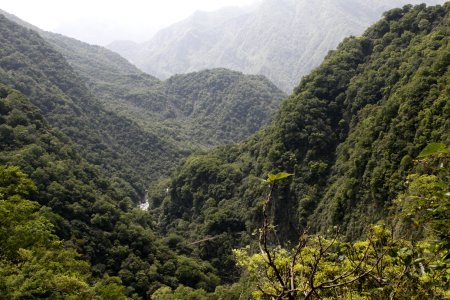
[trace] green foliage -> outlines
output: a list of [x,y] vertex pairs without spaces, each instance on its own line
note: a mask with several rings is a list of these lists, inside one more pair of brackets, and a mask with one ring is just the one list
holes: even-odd
[[[308,239],[308,244],[299,250],[295,249],[290,250],[276,247],[270,251],[279,270],[288,271],[294,255],[299,256],[293,268],[293,274],[296,288],[293,299],[412,299],[429,298],[438,299],[448,297],[450,278],[448,273],[449,263],[443,259],[442,252],[436,249],[432,242],[422,241],[417,243],[393,237],[391,231],[383,226],[373,226],[370,231],[368,239],[352,243],[342,242],[321,237],[303,237]],[[255,284],[258,288],[253,290],[253,299],[274,299],[268,295],[280,295],[284,291],[277,281],[274,269],[267,265],[267,257],[260,253],[253,253],[249,248],[234,250],[239,266],[245,269],[245,273]],[[282,273],[282,277],[288,279],[291,274]]]
[[[91,278],[91,272],[88,262],[81,260],[75,249],[66,246],[54,235],[52,224],[43,214],[38,203],[24,199],[32,193],[36,192],[36,186],[27,176],[16,167],[10,167],[0,166],[0,190],[4,192],[0,194],[0,294],[2,299],[48,298],[57,299],[97,299],[107,294],[114,295],[115,299],[126,299],[123,286],[117,277],[114,285],[100,280],[95,287],[90,284]],[[97,285],[103,285],[103,290],[98,289]]]
[[209,297],[207,293],[204,290],[200,289],[195,290],[191,288],[186,287],[181,284],[174,292],[168,287],[162,287],[155,292],[151,297],[152,300],[209,300],[214,298]]
[[217,286],[214,292],[209,292],[209,293],[202,289],[194,289],[181,285],[174,290],[166,286],[162,286],[151,295],[151,300],[225,300],[246,299],[250,299],[251,295],[251,291],[248,285],[242,281],[231,285],[227,285]]
[[31,180],[17,167],[9,166],[11,167],[4,166],[0,166],[0,200],[6,200],[15,197],[26,198],[36,193],[37,189],[33,181]]
[[[192,241],[202,240],[209,237],[218,237],[196,245],[196,252],[212,261],[230,261],[226,266],[215,265],[226,275],[231,268],[233,259],[229,257],[230,250],[251,243],[251,233],[259,227],[264,196],[260,180],[270,171],[277,172],[284,171],[297,175],[288,180],[279,182],[279,188],[274,195],[274,204],[270,212],[282,243],[297,239],[299,230],[309,227],[312,232],[323,232],[335,225],[341,225],[343,235],[352,240],[362,237],[365,226],[387,217],[390,205],[405,188],[404,182],[414,163],[413,159],[433,140],[448,144],[450,131],[449,16],[449,3],[439,6],[408,6],[385,15],[384,19],[367,30],[363,36],[346,38],[336,50],[329,53],[320,67],[304,78],[291,96],[283,102],[273,122],[242,143],[219,148],[207,153],[186,159],[170,176],[171,183],[164,182],[169,191],[149,194],[152,211],[163,233],[174,232]],[[430,25],[418,26],[424,18]],[[212,214],[216,223],[211,227]],[[221,250],[211,250],[220,245]]]
[[[0,15],[0,82],[16,89],[28,97],[35,106],[39,108],[42,114],[51,126],[60,130],[74,142],[73,148],[92,164],[97,165],[119,186],[123,188],[135,204],[142,201],[148,183],[163,174],[182,156],[181,150],[157,136],[152,132],[142,130],[136,123],[107,110],[102,105],[93,95],[82,78],[56,49],[36,32],[20,26]],[[20,108],[10,112],[8,119],[13,126],[26,126],[24,122],[27,113]],[[7,135],[11,134],[11,128],[0,125],[1,141],[7,141]],[[117,63],[118,70],[128,63]],[[96,65],[89,56],[91,66]],[[14,133],[19,135],[20,127]]]
[[450,151],[443,143],[432,143],[428,145],[419,153],[418,158],[422,158],[435,154],[440,154],[449,153]]
[[[438,240],[438,245],[450,254],[450,224],[449,220],[450,214],[450,161],[449,148],[442,144],[430,144],[418,155],[421,159],[416,162],[415,173],[410,174],[407,179],[407,189],[399,195],[395,202],[398,207],[396,212],[402,219],[398,222],[399,232],[404,235],[408,235],[412,238],[425,238],[434,243]],[[412,229],[408,230],[409,222],[413,223]]]
[[[250,246],[233,251],[239,266],[245,270],[244,276],[254,283],[257,288],[253,288],[253,299],[417,299],[424,298],[443,299],[450,296],[450,237],[448,233],[450,229],[449,215],[450,211],[450,157],[448,149],[444,144],[432,143],[421,152],[417,168],[423,174],[413,174],[408,177],[408,188],[404,193],[400,194],[394,204],[393,223],[397,228],[395,232],[386,225],[372,225],[368,231],[365,240],[345,243],[337,233],[333,238],[327,239],[319,235],[310,237],[306,231],[300,237],[297,245],[291,249],[269,244],[268,233],[274,228],[267,213],[267,207],[272,201],[272,189],[263,210],[264,222],[260,230],[259,251],[255,253]],[[411,219],[414,223],[412,230],[422,232],[422,236],[416,233],[409,241],[405,229]]]
[[291,176],[294,175],[289,173],[284,172],[280,172],[280,173],[275,174],[269,173],[268,175],[268,179],[267,177],[266,182],[273,184],[277,181]]
[[2,256],[12,260],[17,259],[20,254],[18,250],[27,248],[31,245],[45,245],[45,243],[52,241],[52,235],[51,233],[52,227],[51,223],[38,213],[39,204],[24,199],[30,195],[30,192],[36,192],[36,187],[32,181],[22,172],[16,167],[10,167],[0,166],[0,242],[0,249]]
[[[187,285],[213,290],[219,282],[215,269],[208,264],[197,259],[179,256],[167,247],[152,231],[152,220],[147,212],[133,208],[131,200],[125,187],[103,174],[99,168],[93,166],[80,156],[75,147],[65,135],[49,126],[28,99],[13,89],[0,85],[1,126],[12,129],[9,142],[0,144],[0,164],[5,165],[0,167],[0,201],[3,205],[1,212],[7,215],[0,222],[3,227],[0,231],[0,237],[6,241],[0,245],[2,254],[14,259],[18,249],[50,240],[49,234],[53,237],[53,227],[57,235],[82,254],[92,265],[91,275],[101,279],[105,274],[120,277],[120,282],[127,286],[128,296],[143,297],[149,290],[153,290],[164,284],[175,287],[181,282]],[[113,280],[108,280],[96,284],[97,293],[107,295],[123,295],[122,286]],[[22,124],[16,124],[10,117],[12,112],[18,110],[23,112]],[[7,212],[14,212],[13,216],[17,221],[10,220]],[[39,205],[43,205],[36,215],[31,212],[38,210]],[[20,202],[24,199],[36,201]],[[45,263],[41,259],[36,265]],[[7,200],[13,202],[1,202]]]

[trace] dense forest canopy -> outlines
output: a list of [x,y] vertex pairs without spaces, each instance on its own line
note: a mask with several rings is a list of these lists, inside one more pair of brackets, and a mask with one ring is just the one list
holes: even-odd
[[[241,144],[220,148],[206,154],[190,157],[183,162],[171,176],[149,192],[151,207],[163,233],[174,232],[192,239],[199,239],[209,236],[218,237],[199,248],[201,256],[211,261],[226,274],[233,264],[228,251],[224,251],[224,244],[231,248],[249,243],[251,232],[260,226],[263,191],[259,188],[260,180],[269,172],[287,171],[296,175],[281,184],[277,192],[273,212],[278,234],[285,241],[295,239],[302,228],[324,233],[335,225],[340,225],[343,233],[350,240],[360,237],[366,225],[386,218],[392,201],[404,188],[404,181],[413,166],[413,159],[430,142],[450,143],[449,36],[449,4],[442,6],[407,6],[386,12],[383,19],[370,28],[360,37],[351,37],[343,41],[335,51],[330,52],[320,67],[304,78],[293,94],[284,102],[272,123]],[[162,185],[169,187],[170,193],[161,193]]]
[[69,63],[84,80],[92,93],[103,105],[106,109],[135,122],[145,130],[158,136],[182,149],[188,145],[192,150],[209,148],[227,143],[239,142],[255,132],[263,125],[267,124],[285,95],[263,76],[246,75],[233,71],[221,68],[180,75],[176,75],[163,82],[139,70],[117,54],[102,47],[94,46],[56,34],[40,31],[41,36],[66,58]]
[[[37,254],[28,258],[40,260],[25,270],[12,256],[1,262],[7,267],[2,275],[6,283],[1,287],[4,297],[64,297],[72,294],[106,298],[108,293],[139,298],[163,285],[175,289],[182,284],[187,288],[202,288],[211,292],[220,281],[217,272],[208,262],[202,261],[189,253],[193,251],[188,245],[181,250],[168,248],[173,239],[156,237],[149,214],[133,207],[143,198],[145,186],[172,167],[179,158],[187,154],[190,148],[199,149],[199,142],[176,144],[124,117],[103,106],[107,94],[112,98],[122,100],[118,94],[111,95],[104,91],[95,93],[95,87],[102,89],[103,82],[109,82],[108,86],[117,86],[113,93],[124,87],[125,93],[139,93],[138,88],[130,83],[139,78],[146,84],[160,83],[133,67],[123,59],[108,50],[90,46],[70,39],[22,27],[0,15],[2,45],[0,49],[1,107],[1,146],[0,165],[6,165],[5,177],[11,172],[30,179],[35,191],[16,204],[26,206],[17,210],[17,224],[13,215],[9,227],[2,228],[3,232],[12,232],[22,227],[25,214],[33,214],[46,228],[45,234],[48,238],[39,243],[39,250],[25,241],[11,249],[22,248]],[[202,91],[221,104],[216,110],[238,124],[233,118],[240,117],[234,105],[247,105],[248,112],[255,111],[244,101],[255,101],[259,96],[270,103],[261,102],[260,106],[266,105],[258,120],[252,119],[247,130],[226,129],[240,134],[229,139],[241,138],[256,130],[266,120],[284,95],[263,77],[249,76],[226,70],[210,70],[192,76],[201,76],[210,84]],[[80,281],[53,295],[41,291],[43,282],[49,279],[49,285],[44,290],[54,286],[58,291],[65,282],[52,282],[59,276],[68,275],[44,268],[46,264],[60,263],[65,258],[69,264],[79,264],[79,273],[73,273]],[[199,106],[193,96],[189,100],[196,104],[195,113],[200,118],[190,121],[200,132],[205,111],[209,109],[205,99],[197,98],[205,104]],[[200,83],[187,77],[183,82],[176,79],[159,89],[177,90],[181,86],[187,91],[196,89],[188,85]],[[42,266],[42,271],[53,277],[32,277],[32,267]],[[68,53],[79,58],[78,65],[68,63],[65,57]],[[144,91],[144,102],[149,103],[157,91]],[[40,34],[59,39],[59,44],[52,44],[43,39]],[[186,106],[180,94],[172,92],[170,97]],[[69,248],[67,255],[52,259],[62,248]],[[219,137],[209,144],[223,143],[227,140]],[[223,88],[237,91],[233,96],[223,92]],[[5,214],[16,203],[5,203]],[[91,70],[98,70],[90,79],[85,77]],[[180,134],[172,140],[190,140]],[[21,276],[24,282],[14,282],[14,276]],[[241,91],[238,87],[243,86],[247,81],[250,87]],[[72,272],[70,266],[62,265],[66,272]],[[61,49],[62,42],[67,42],[65,50]],[[164,119],[164,114],[158,114],[158,120]],[[150,111],[155,117],[156,111],[151,107]],[[10,189],[7,180],[3,187]],[[165,95],[164,101],[173,101]],[[168,135],[177,135],[173,129]],[[203,138],[208,139],[208,131]],[[18,239],[26,238],[18,234]]]
[[[292,95],[282,101],[279,110],[273,115],[283,94],[265,78],[222,69],[216,69],[175,76],[164,82],[145,74],[112,52],[33,28],[26,28],[0,15],[0,299],[202,299],[374,299],[449,298],[450,277],[450,55],[450,2],[441,6],[409,5],[389,11],[360,37],[348,37],[328,55],[320,66],[303,79]],[[187,157],[191,151],[242,140],[239,144],[229,144]],[[135,207],[146,194],[150,206],[148,211]]]
[[172,168],[179,159],[193,151],[221,144],[239,141],[253,133],[261,126],[268,122],[284,94],[262,76],[251,76],[223,69],[185,75],[162,82],[140,71],[118,55],[104,48],[93,46],[59,35],[35,29],[32,25],[23,23],[34,30],[26,29],[3,17],[1,21],[3,42],[1,68],[3,82],[9,84],[25,94],[39,107],[50,123],[60,129],[78,144],[85,157],[93,164],[100,165],[124,184],[131,184],[134,191],[133,200],[140,201],[148,184]]
[[[147,290],[158,287],[162,284],[175,287],[179,284],[202,287],[210,289],[219,282],[217,277],[211,273],[215,270],[206,262],[199,262],[194,258],[178,255],[169,249],[165,242],[153,232],[152,220],[147,212],[135,208],[125,188],[114,182],[99,168],[92,165],[80,156],[74,143],[60,131],[49,126],[38,110],[25,96],[10,88],[2,85],[0,91],[1,124],[0,129],[0,165],[12,166],[1,169],[0,194],[6,200],[17,201],[25,206],[24,213],[37,214],[38,222],[44,222],[45,236],[45,243],[37,246],[57,252],[62,246],[52,247],[55,232],[70,250],[70,259],[77,259],[76,250],[86,261],[78,262],[86,266],[83,274],[97,278],[94,282],[109,276],[119,276],[118,282],[127,286],[128,295],[144,296]],[[45,278],[33,278],[33,272],[27,269],[21,269],[20,264],[16,266],[19,270],[4,274],[9,278],[18,272],[23,272],[24,281],[22,287],[13,282],[4,289],[24,289],[23,294],[38,297],[39,291],[27,290],[27,282],[37,280],[36,285]],[[17,208],[17,224],[15,229],[2,228],[3,233],[9,235],[16,230],[25,230],[24,235],[28,230],[22,226],[33,226],[21,224],[28,218]],[[8,248],[9,243],[15,249],[26,249],[30,242],[8,239],[8,244],[3,245]],[[19,264],[13,258],[6,257],[5,264]],[[42,264],[50,263],[44,255]],[[4,212],[13,211],[6,205]],[[8,222],[1,225],[14,226]],[[90,270],[86,260],[93,266]],[[33,230],[29,234],[33,236]]]
[[34,31],[22,27],[0,15],[0,38],[2,46],[0,50],[0,75],[1,81],[17,89],[27,96],[42,112],[48,122],[53,126],[61,130],[74,141],[78,149],[89,162],[100,166],[111,175],[112,179],[118,181],[122,185],[129,185],[130,195],[134,202],[142,199],[147,183],[159,175],[154,171],[169,168],[174,159],[181,156],[178,150],[172,145],[153,134],[144,131],[132,121],[120,117],[115,114],[104,109],[85,86],[81,78],[66,61],[62,55],[54,49]]

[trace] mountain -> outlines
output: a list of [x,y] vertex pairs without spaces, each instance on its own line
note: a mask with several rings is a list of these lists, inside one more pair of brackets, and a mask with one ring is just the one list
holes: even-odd
[[93,95],[107,110],[133,121],[146,131],[168,141],[179,149],[191,149],[206,148],[227,143],[238,142],[252,134],[263,125],[267,123],[285,94],[263,76],[248,75],[224,69],[215,69],[177,76],[161,81],[139,70],[117,54],[102,47],[94,46],[61,35],[40,31],[40,35],[60,53],[83,80]]
[[247,137],[269,121],[280,102],[286,95],[263,76],[245,75],[241,73],[224,69],[215,69],[178,76],[162,81],[141,71],[117,54],[105,48],[88,44],[59,34],[43,31],[28,23],[0,10],[9,19],[23,26],[38,32],[40,36],[65,58],[95,98],[102,104],[105,109],[135,122],[143,129],[168,141],[186,155],[187,149],[196,150],[232,142],[238,142]]
[[[223,67],[249,74],[262,74],[286,92],[290,92],[298,84],[298,80],[319,64],[328,51],[334,49],[343,38],[352,35],[360,35],[367,27],[378,19],[385,10],[410,3],[417,4],[424,1],[398,0],[394,1],[382,0],[363,1],[359,0],[316,1],[298,0],[264,0],[260,4],[245,8],[226,8],[213,13],[197,12],[187,19],[161,30],[150,41],[139,44],[124,41],[111,43],[108,48],[117,52],[144,71],[162,79],[167,78],[174,74],[186,73],[211,68]],[[433,0],[424,2],[431,4],[444,2]]]
[[[105,285],[124,297],[142,298],[162,286],[200,288],[211,292],[220,282],[217,271],[211,264],[198,258],[192,246],[176,237],[159,238],[153,230],[153,223],[150,214],[134,207],[142,200],[148,184],[167,172],[184,156],[189,152],[187,142],[191,137],[183,137],[175,129],[169,132],[175,143],[127,118],[121,116],[113,111],[113,100],[123,108],[134,107],[144,109],[162,124],[167,117],[163,113],[172,113],[186,122],[177,124],[201,131],[205,140],[218,128],[218,132],[242,137],[270,116],[284,94],[262,76],[249,76],[223,69],[206,71],[178,77],[162,82],[140,71],[118,55],[101,47],[91,46],[62,36],[23,27],[0,14],[0,197],[3,205],[20,208],[19,203],[3,202],[4,192],[13,189],[3,177],[23,177],[37,187],[24,200],[36,217],[44,223],[46,235],[61,247],[52,247],[47,239],[40,249],[46,253],[58,253],[67,248],[70,253],[65,263],[79,263],[83,272],[71,269],[76,266],[67,266],[67,270],[56,274],[52,279],[70,275],[88,281],[95,293]],[[1,254],[0,290],[4,296],[20,290],[25,297],[49,297],[45,276],[32,276],[27,267],[16,260],[3,257],[5,247],[9,247],[11,239],[5,239],[9,246],[0,247]],[[8,230],[19,230],[24,216],[18,212],[19,224],[0,224],[0,236],[2,240]],[[51,257],[40,256],[37,265],[43,272],[51,272],[46,264],[64,264],[51,261]],[[11,280],[20,275],[23,281]],[[218,136],[216,140],[224,142],[225,138]],[[198,150],[200,143],[192,142]],[[2,205],[0,213],[6,213]]]
[[59,128],[78,144],[85,157],[92,163],[100,165],[123,185],[131,185],[133,201],[140,201],[147,185],[172,167],[178,159],[195,150],[221,144],[240,141],[251,134],[268,121],[280,101],[285,95],[266,79],[261,76],[248,76],[225,70],[215,70],[179,77],[163,82],[139,70],[117,54],[98,46],[93,46],[61,35],[43,31],[7,13],[7,17],[33,30],[28,30],[2,18],[3,49],[1,66],[3,82],[11,85],[27,95],[42,111],[52,126]]
[[[147,128],[119,115],[119,105],[131,116],[133,106],[163,120],[178,119],[180,127],[201,130],[202,126],[238,125],[247,128],[244,120],[258,121],[258,115],[241,115],[249,98],[249,106],[257,106],[260,97],[276,89],[263,78],[223,69],[216,69],[176,76],[163,82],[141,72],[114,53],[58,36],[51,36],[46,40],[37,32],[0,17],[0,298],[172,299],[311,298],[375,297],[380,299],[401,297],[440,298],[448,295],[449,238],[448,234],[450,138],[450,2],[442,6],[411,5],[389,11],[360,37],[347,37],[335,51],[331,51],[320,66],[303,79],[292,95],[285,99],[270,123],[239,144],[230,144],[183,159],[174,172],[154,183],[148,193],[150,211],[135,208],[146,182],[163,174],[185,154],[171,140],[165,140]],[[329,228],[341,228],[333,239],[327,239]],[[269,242],[263,241],[265,227],[274,233]],[[140,84],[139,96],[130,96]],[[247,270],[239,273],[235,261]],[[239,99],[226,99],[230,95],[240,95]],[[364,228],[377,222],[369,231]]]
[[303,79],[292,95],[285,100],[273,121],[253,136],[242,143],[219,148],[205,154],[189,157],[172,174],[149,191],[150,207],[158,221],[162,233],[176,233],[192,239],[215,238],[198,247],[202,257],[209,260],[224,274],[232,276],[233,260],[226,249],[249,244],[254,238],[251,234],[261,225],[261,210],[268,191],[261,187],[261,181],[268,173],[287,172],[295,174],[279,184],[274,197],[274,205],[270,213],[278,236],[282,242],[294,240],[303,229],[308,228],[310,232],[325,232],[334,226],[340,226],[342,234],[352,241],[361,236],[366,226],[385,219],[392,202],[404,188],[404,183],[417,155],[430,142],[450,143],[450,63],[449,24],[450,2],[442,6],[407,6],[386,12],[384,18],[371,27],[360,37],[351,37],[344,40],[335,51],[331,51],[320,66]]
[[101,167],[111,175],[111,180],[117,180],[119,185],[129,185],[130,195],[134,201],[140,201],[148,182],[157,178],[157,170],[163,170],[173,162],[175,158],[180,157],[180,152],[173,146],[151,133],[145,132],[133,122],[104,109],[84,84],[82,79],[67,62],[63,56],[58,52],[36,32],[18,25],[2,16],[0,16],[0,78],[1,82],[10,85],[25,94],[36,106],[40,108],[47,121],[53,126],[61,130],[75,142],[79,150],[88,161]]
[[[86,283],[75,284],[70,282],[67,276],[76,277],[77,272],[83,273],[85,281],[123,284],[120,299],[126,299],[123,294],[143,299],[148,291],[163,285],[175,287],[180,284],[194,287],[198,284],[209,291],[220,282],[209,263],[187,256],[189,248],[184,248],[184,254],[176,254],[153,232],[151,216],[145,211],[135,208],[125,187],[120,185],[100,168],[91,164],[80,155],[79,148],[65,134],[49,125],[37,107],[21,93],[0,83],[0,201],[0,205],[10,203],[16,210],[0,207],[0,212],[10,218],[17,212],[17,233],[23,236],[17,241],[10,237],[5,240],[9,243],[0,245],[2,271],[0,272],[2,296],[21,295],[25,297],[48,297],[51,289],[56,294],[84,288]],[[26,249],[30,246],[31,234],[35,234],[37,239],[42,238],[46,234],[56,233],[65,243],[59,242],[55,248],[55,237],[46,239],[45,251],[55,251],[59,258],[47,255],[37,262],[29,257],[30,262],[12,258],[4,264],[5,249],[13,247]],[[28,217],[38,217],[44,224],[35,229],[23,223],[25,210],[18,205],[26,205],[34,214]],[[60,281],[55,278],[55,283],[61,290],[48,288],[54,283],[47,283],[47,290],[42,288],[53,272],[66,272],[71,274],[59,275]],[[66,251],[75,251],[72,259],[82,259],[88,261],[92,267],[83,262],[62,261]],[[115,289],[109,286],[102,298],[110,298]],[[31,249],[29,256],[45,246],[37,240],[38,248]],[[0,239],[5,236],[3,221],[0,225]],[[18,195],[34,202],[19,202]],[[18,270],[10,271],[11,266],[18,264]],[[196,276],[190,276],[182,272],[191,272]],[[16,278],[4,283],[5,278]],[[33,261],[33,270],[28,264]],[[26,175],[27,180],[19,179]]]

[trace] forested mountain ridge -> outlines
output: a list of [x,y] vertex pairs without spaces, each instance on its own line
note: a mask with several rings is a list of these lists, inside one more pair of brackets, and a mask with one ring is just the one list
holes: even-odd
[[[245,75],[226,70],[214,70],[178,77],[162,82],[142,72],[118,55],[104,48],[90,45],[59,35],[39,30],[37,34],[3,18],[4,55],[2,69],[6,71],[17,67],[16,72],[4,73],[3,82],[9,83],[29,96],[40,107],[51,124],[59,128],[84,148],[89,161],[95,164],[100,164],[110,173],[124,180],[121,184],[132,184],[135,191],[142,196],[145,186],[174,165],[177,159],[194,150],[232,142],[237,142],[250,135],[267,122],[284,96],[272,83],[260,76]],[[25,75],[28,79],[17,77],[26,67],[37,71]],[[41,82],[53,87],[46,90],[32,88]],[[57,94],[71,102],[71,106],[66,106],[63,101],[54,100]],[[34,27],[10,15],[8,17],[29,27]],[[27,63],[20,67],[14,66],[17,59]],[[29,79],[35,84],[18,85]],[[27,40],[27,46],[19,46],[23,39]],[[59,74],[45,73],[54,68]],[[42,44],[42,48],[33,48],[33,44]],[[58,109],[50,107],[53,100]],[[195,101],[195,109],[188,109]],[[56,88],[58,92],[49,93]],[[134,195],[133,199],[140,198]]]
[[[38,109],[26,97],[15,90],[0,84],[0,214],[8,220],[7,224],[0,222],[1,253],[0,290],[0,299],[36,297],[66,297],[70,295],[84,295],[89,299],[97,299],[95,295],[105,298],[124,299],[128,296],[138,299],[145,298],[147,291],[155,290],[163,284],[175,288],[180,284],[212,290],[219,282],[219,278],[214,274],[215,270],[208,263],[189,256],[189,248],[185,247],[183,255],[170,250],[166,243],[153,232],[152,221],[148,212],[135,208],[126,188],[117,184],[99,168],[91,164],[81,157],[75,144],[60,131],[49,126]],[[55,244],[55,232],[62,241]],[[10,236],[13,231],[18,236]],[[90,289],[88,283],[93,285]]]
[[236,8],[231,7],[214,12],[197,12],[188,18],[161,30],[146,43],[115,42],[106,47],[117,52],[144,71],[161,79],[168,78],[174,74],[185,73],[219,67],[223,67],[249,74],[260,74],[265,76],[284,91],[290,93],[304,75],[319,65],[329,50],[334,49],[343,38],[350,35],[360,35],[365,29],[379,18],[384,11],[410,3],[417,4],[424,2],[430,4],[442,3],[445,1],[377,0],[364,1],[358,0],[311,1],[303,0],[265,0],[250,7]]
[[62,35],[38,29],[38,33],[57,51],[62,54],[67,61],[82,78],[89,87],[92,82],[100,82],[104,84],[115,82],[120,80],[122,76],[126,75],[136,80],[145,80],[150,87],[160,81],[156,78],[144,73],[119,55],[105,48],[98,46],[90,45]]
[[57,51],[62,54],[67,61],[74,69],[80,77],[84,79],[84,83],[89,86],[89,83],[96,80],[101,83],[105,84],[119,80],[118,76],[128,75],[133,78],[143,76],[150,86],[160,80],[142,72],[119,55],[100,46],[94,46],[63,35],[43,30],[19,18],[14,15],[0,9],[0,14],[19,25],[37,32],[41,36]]
[[263,76],[257,75],[245,75],[241,73],[224,69],[213,69],[187,74],[173,76],[162,83],[160,90],[166,94],[175,108],[174,118],[168,118],[163,122],[171,127],[179,126],[186,131],[186,136],[204,147],[208,147],[241,141],[269,122],[285,95],[273,84]]
[[[232,265],[223,246],[233,247],[247,244],[251,238],[250,233],[259,226],[261,208],[265,192],[259,188],[262,179],[270,172],[286,171],[295,175],[279,185],[273,210],[274,220],[279,236],[286,240],[296,237],[301,228],[310,227],[313,232],[324,231],[338,224],[349,240],[359,237],[366,225],[384,218],[392,201],[404,187],[403,183],[418,153],[431,141],[450,143],[450,75],[449,20],[450,2],[441,6],[407,6],[386,12],[383,19],[367,30],[362,37],[346,38],[335,51],[330,52],[320,67],[304,78],[293,94],[282,105],[272,123],[241,144],[220,148],[209,153],[188,158],[169,178],[149,192],[151,208],[159,221],[161,232],[174,232],[196,240],[210,236],[216,237],[199,247],[199,252],[225,273]],[[170,193],[161,192],[166,186]]]
[[[213,291],[220,282],[216,269],[207,262],[199,260],[187,242],[181,249],[172,247],[180,242],[178,237],[159,238],[153,231],[152,220],[147,212],[134,208],[141,199],[149,182],[169,170],[186,151],[165,140],[160,136],[142,128],[134,122],[106,109],[97,98],[94,87],[111,86],[124,79],[113,92],[126,87],[125,93],[132,93],[136,85],[126,86],[137,78],[143,93],[156,94],[148,88],[158,85],[169,92],[163,95],[163,104],[170,101],[177,104],[177,115],[198,117],[194,123],[204,119],[210,104],[217,106],[216,111],[238,123],[233,117],[252,110],[254,103],[264,116],[255,115],[248,127],[257,130],[255,124],[268,117],[283,95],[275,86],[260,76],[248,76],[227,70],[211,70],[195,74],[176,77],[164,84],[138,70],[117,55],[103,48],[90,46],[64,37],[48,34],[55,40],[53,45],[42,38],[36,31],[25,28],[0,15],[0,141],[0,164],[8,167],[0,167],[0,213],[6,213],[12,224],[0,224],[0,239],[9,231],[19,232],[26,214],[42,223],[47,237],[42,245],[15,245],[40,256],[27,256],[27,264],[22,264],[9,257],[0,261],[2,266],[0,289],[5,297],[35,297],[68,296],[82,291],[86,297],[103,294],[104,298],[115,296],[122,300],[125,296],[140,299],[163,285],[174,288],[181,286]],[[36,186],[23,202],[17,202],[14,194],[11,202],[4,190],[15,189],[7,179],[12,176],[22,178],[32,186]],[[179,90],[186,94],[198,92],[205,93],[205,98],[191,96],[189,103],[179,94]],[[141,104],[135,97],[129,101],[142,108],[153,103],[146,97]],[[246,99],[229,101],[228,91],[233,91]],[[48,264],[60,265],[67,268],[65,272],[55,272]],[[45,276],[33,276],[30,267],[39,267]],[[72,285],[57,281],[68,274]],[[5,247],[14,247],[13,241],[5,237]],[[78,64],[68,62],[69,53]],[[67,257],[61,251],[62,246],[68,249]],[[205,89],[196,89],[194,85],[203,85]],[[251,106],[241,110],[239,104]],[[37,258],[39,263],[27,265]],[[18,276],[24,280],[18,281],[12,280]],[[272,93],[281,97],[271,98]],[[17,210],[9,214],[11,207]],[[57,260],[65,260],[69,266]],[[60,253],[58,258],[49,257]],[[221,116],[211,114],[219,120]]]
[[206,148],[232,142],[238,142],[253,133],[268,121],[285,95],[263,76],[246,75],[234,71],[223,69],[206,70],[201,72],[174,76],[163,82],[139,70],[118,55],[102,47],[94,46],[63,36],[47,32],[39,32],[57,51],[62,54],[78,74],[83,78],[90,90],[106,109],[134,121],[148,132],[154,133],[165,140],[177,145],[178,148]]
[[[147,107],[149,116],[159,111],[150,104],[161,103],[167,119],[181,120],[177,125],[199,130],[204,125],[228,125],[248,119],[250,123],[259,121],[259,115],[242,114],[245,105],[275,108],[277,102],[264,97],[279,90],[262,78],[218,68],[175,77],[163,82],[141,73],[118,56],[73,40],[54,36],[54,47],[37,33],[0,17],[0,298],[169,299],[266,299],[281,298],[295,299],[448,298],[450,243],[448,215],[450,204],[450,2],[442,6],[408,6],[386,12],[383,18],[360,37],[347,38],[327,56],[321,66],[303,79],[292,95],[283,102],[272,122],[240,144],[222,146],[209,152],[185,158],[173,173],[154,184],[148,192],[150,211],[137,209],[135,205],[146,183],[182,156],[175,138],[167,140],[112,112],[120,107],[129,109],[125,116]],[[116,108],[104,106],[122,87],[126,89]],[[141,97],[128,97],[135,87],[125,87],[137,77]],[[268,244],[264,242],[264,227],[275,233]],[[160,96],[161,102],[150,102],[148,94]],[[340,228],[329,241],[329,228]],[[97,60],[101,67],[98,71],[89,63]],[[394,232],[405,236],[409,240],[394,238]],[[116,88],[105,79],[121,82]],[[367,226],[378,221],[377,225],[365,231]],[[242,95],[229,102],[231,95]],[[241,274],[236,266],[247,269]],[[396,210],[388,216],[388,208]]]
[[111,175],[111,180],[117,180],[119,185],[129,185],[130,195],[134,201],[139,201],[144,192],[146,186],[151,179],[156,179],[158,175],[154,170],[165,170],[162,166],[169,167],[176,157],[180,156],[179,151],[172,145],[162,140],[153,134],[144,131],[132,121],[122,118],[111,112],[106,111],[87,89],[80,77],[66,61],[62,55],[56,51],[37,33],[8,20],[4,16],[0,16],[0,37],[1,41],[0,54],[0,76],[1,82],[12,86],[28,96],[33,103],[41,109],[47,121],[53,126],[61,130],[74,141],[81,152],[91,163],[99,165]]

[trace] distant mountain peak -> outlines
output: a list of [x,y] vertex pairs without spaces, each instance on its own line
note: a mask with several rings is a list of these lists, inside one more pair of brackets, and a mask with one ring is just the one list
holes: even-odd
[[117,52],[146,72],[162,79],[167,78],[174,74],[191,72],[207,68],[223,67],[253,74],[263,74],[283,90],[287,92],[291,91],[301,77],[319,64],[329,50],[334,49],[343,38],[350,35],[360,35],[364,29],[378,19],[385,10],[411,3],[422,3],[435,4],[445,2],[436,0],[344,0],[327,1],[323,0],[312,1],[306,0],[266,0],[248,7],[231,7],[213,12],[198,11],[186,19],[161,30],[150,40],[142,44],[120,43],[112,43],[106,47]]

